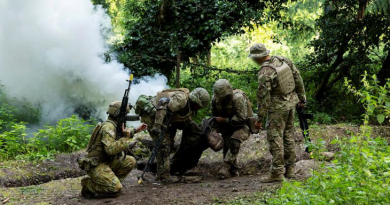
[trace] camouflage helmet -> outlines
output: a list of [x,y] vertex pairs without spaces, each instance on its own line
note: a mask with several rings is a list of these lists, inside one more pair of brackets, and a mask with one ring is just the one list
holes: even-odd
[[189,95],[190,102],[191,101],[195,103],[202,108],[207,107],[210,101],[210,96],[207,90],[203,88],[196,88],[196,89],[192,91]]
[[216,81],[213,87],[213,93],[215,97],[219,98],[223,98],[230,95],[230,96],[233,95],[233,90],[232,86],[228,80],[224,79],[218,79],[220,80]]
[[[120,109],[122,102],[120,101],[116,101],[111,103],[110,104],[108,108],[106,113],[115,117],[117,117],[119,115]],[[127,109],[126,110],[128,114],[130,112],[130,108],[128,104],[127,106]]]
[[270,53],[270,51],[266,49],[266,46],[264,44],[258,43],[250,47],[250,54],[247,56],[250,58],[262,58],[269,55]]
[[140,95],[137,100],[135,106],[135,113],[138,115],[142,114],[144,112],[148,113],[152,112],[155,108],[155,105],[153,104],[156,100],[156,97],[154,96]]

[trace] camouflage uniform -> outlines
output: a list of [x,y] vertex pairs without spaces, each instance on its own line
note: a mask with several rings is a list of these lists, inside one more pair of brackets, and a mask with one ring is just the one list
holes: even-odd
[[[208,149],[204,145],[206,144],[201,136],[200,130],[197,124],[192,121],[188,121],[188,123],[183,131],[183,137],[179,148],[176,152],[171,161],[170,166],[170,171],[165,168],[169,166],[168,161],[160,154],[157,155],[157,162],[163,162],[165,163],[158,163],[159,176],[169,171],[172,173],[180,172],[178,173],[183,173],[189,169],[193,168],[197,163],[203,150]],[[145,96],[141,95],[137,100],[135,109],[137,114],[141,116],[141,122],[148,124],[148,130],[153,140],[153,141],[157,142],[159,136],[155,135],[150,129],[154,126],[156,113],[156,96]],[[168,132],[165,137],[165,143],[172,145],[169,149],[172,149],[173,143],[169,142],[167,143],[168,139],[172,141],[176,134],[176,129],[179,129],[175,122],[171,127],[168,128]],[[167,147],[163,151],[169,152]],[[198,142],[202,142],[201,144]]]
[[[249,128],[247,124],[247,118],[252,116],[252,109],[248,105],[247,98],[243,92],[237,89],[233,90],[231,84],[226,79],[221,79],[216,82],[213,89],[214,93],[212,100],[212,113],[214,117],[221,117],[229,119],[227,123],[217,123],[217,132],[221,133],[225,143],[223,152],[224,156],[224,162],[230,166],[229,170],[231,174],[236,175],[239,167],[237,160],[241,143],[249,138],[250,134]],[[220,172],[221,177],[229,177],[224,167]]]
[[[258,105],[258,122],[263,122],[268,115],[266,128],[267,130],[267,138],[273,158],[271,174],[279,175],[284,173],[284,167],[292,169],[295,167],[296,153],[295,154],[294,121],[295,108],[299,100],[306,101],[304,86],[300,73],[293,63],[289,59],[279,56],[272,56],[270,59],[264,62],[258,75],[258,82],[259,84],[257,93]],[[295,86],[291,92],[283,95],[274,93],[280,86],[277,79],[278,77],[277,73],[274,67],[282,66],[283,62],[285,62],[291,70],[293,79]]]
[[[159,103],[158,101],[156,116],[154,126],[152,132],[156,136],[153,138],[159,137],[159,133],[156,133],[156,130],[166,129],[166,130],[164,139],[157,154],[157,179],[164,181],[170,181],[170,174],[174,172],[178,172],[182,173],[196,165],[199,159],[201,154],[205,148],[200,150],[197,148],[196,144],[204,144],[205,138],[201,138],[203,133],[200,128],[192,119],[192,115],[194,111],[191,107],[195,105],[203,109],[209,101],[209,94],[202,88],[198,88],[189,94],[187,89],[175,89],[162,91],[161,93],[169,93],[169,97],[166,97],[164,102],[158,97]],[[181,142],[180,146],[173,156],[171,162],[169,157],[174,147],[174,140],[177,130],[183,130]],[[162,123],[168,112],[172,113],[172,117],[168,127],[164,127],[163,123]],[[207,96],[201,96],[200,93],[207,94]]]
[[[135,167],[136,161],[134,157],[125,155],[125,153],[128,149],[131,141],[127,138],[116,139],[116,129],[117,123],[110,115],[107,121],[103,123],[97,132],[96,137],[91,137],[91,139],[87,149],[88,154],[86,159],[95,159],[95,164],[87,165],[90,168],[84,169],[89,177],[84,178],[82,181],[82,186],[83,188],[82,193],[102,194],[113,195],[120,193],[123,185],[121,183],[131,171]],[[134,135],[134,131],[132,129],[130,132],[132,136]],[[116,102],[120,107],[120,102]]]

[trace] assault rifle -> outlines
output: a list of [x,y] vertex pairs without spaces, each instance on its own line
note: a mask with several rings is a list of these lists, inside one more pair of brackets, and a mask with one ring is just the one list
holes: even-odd
[[[311,140],[309,136],[309,125],[307,120],[309,119],[313,119],[314,117],[314,115],[312,114],[305,113],[304,108],[303,108],[298,105],[297,104],[296,108],[299,120],[301,131],[302,129],[302,133],[305,140],[305,145],[306,143],[307,142],[311,142]],[[308,145],[305,149],[306,154],[307,153],[311,153],[310,152]]]
[[126,127],[127,106],[130,106],[130,109],[132,109],[132,107],[129,103],[128,105],[129,97],[129,93],[131,88],[131,84],[133,79],[133,74],[131,74],[129,80],[126,81],[129,82],[128,88],[126,89],[122,100],[120,109],[119,110],[119,114],[117,117],[117,126],[116,131],[117,135],[117,139],[123,137],[122,126],[123,123]]
[[145,174],[149,169],[156,156],[160,146],[161,146],[162,142],[164,139],[166,130],[170,122],[173,113],[169,112],[167,112],[167,114],[165,118],[164,117],[163,125],[161,129],[160,135],[152,151],[151,155],[148,160],[146,165],[140,177],[138,177],[139,181],[138,182],[140,185],[144,180],[144,176]]

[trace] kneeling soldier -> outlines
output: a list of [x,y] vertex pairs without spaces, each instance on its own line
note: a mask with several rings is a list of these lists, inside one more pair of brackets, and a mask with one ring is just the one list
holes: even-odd
[[238,170],[240,167],[237,162],[237,158],[240,149],[241,143],[249,138],[250,132],[247,122],[248,118],[253,116],[253,113],[249,99],[244,92],[238,89],[233,89],[228,80],[224,79],[220,79],[214,84],[213,88],[212,109],[212,113],[217,123],[217,132],[221,133],[224,140],[224,147],[223,152],[225,165],[218,171],[218,178],[223,179],[238,175]]
[[[154,138],[159,137],[162,129],[166,130],[164,138],[157,155],[157,180],[164,182],[175,182],[177,179],[169,175],[174,171],[181,173],[196,165],[204,149],[208,148],[197,149],[196,144],[203,144],[202,142],[205,138],[202,138],[203,133],[199,126],[192,120],[192,114],[207,106],[210,101],[210,96],[206,89],[201,88],[197,88],[191,92],[185,88],[178,89],[169,89],[158,92],[156,101],[157,103],[154,127],[151,131]],[[182,138],[180,146],[170,161],[170,154],[173,148],[174,140],[177,130],[183,130]],[[171,115],[171,119],[168,125],[164,125],[163,120],[169,115]]]
[[[117,123],[116,119],[122,102],[112,102],[107,111],[108,119],[104,122],[97,125],[93,132],[87,148],[88,153],[86,158],[78,161],[81,168],[87,172],[88,176],[81,180],[82,190],[81,195],[85,197],[92,197],[96,194],[100,194],[108,196],[115,196],[122,191],[122,182],[135,166],[136,160],[131,156],[127,156],[125,152],[129,149],[131,139],[135,133],[143,131],[148,127],[144,123],[135,130],[131,129],[125,129],[122,124],[123,137],[118,140],[116,131]],[[131,111],[129,107],[127,107],[127,112]]]

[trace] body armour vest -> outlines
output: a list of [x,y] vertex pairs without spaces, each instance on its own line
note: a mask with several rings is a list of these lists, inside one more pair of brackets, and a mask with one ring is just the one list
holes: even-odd
[[261,67],[270,67],[274,69],[276,71],[277,75],[276,82],[277,80],[277,87],[273,88],[271,92],[272,97],[273,96],[280,95],[286,95],[294,91],[295,87],[295,81],[293,75],[292,70],[289,65],[285,62],[285,60],[280,57],[272,56],[279,59],[282,63],[280,66],[277,66],[268,62],[267,64],[267,62]]
[[189,98],[189,90],[186,88],[179,88],[175,89],[167,89],[157,93],[157,97],[156,101],[158,102],[161,98],[171,98],[174,94],[181,93],[185,94],[187,99],[187,103],[185,107],[181,110],[177,112],[174,113],[172,117],[170,122],[172,123],[179,122],[184,122],[191,119],[191,111],[188,100]]

